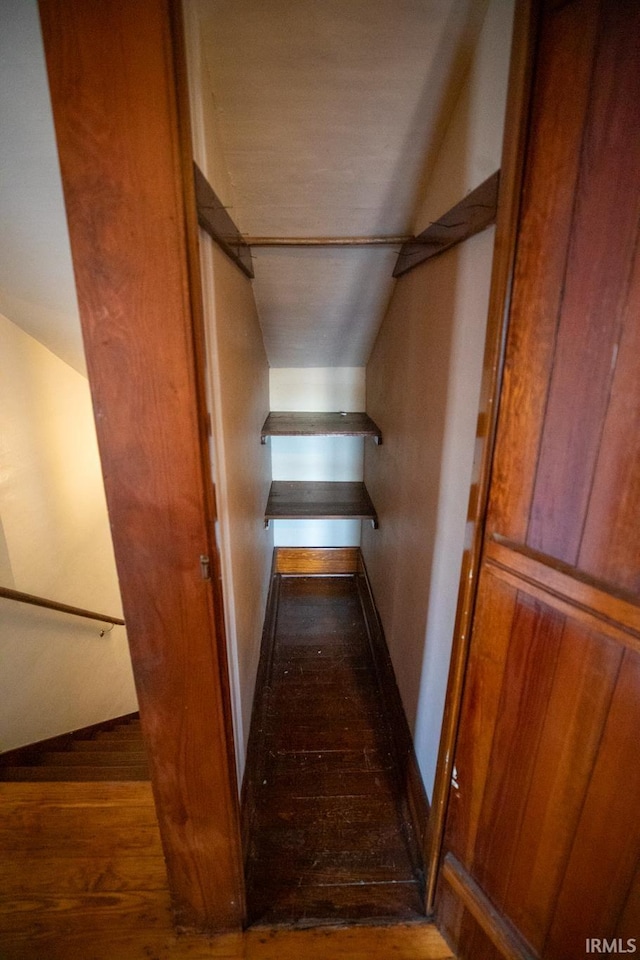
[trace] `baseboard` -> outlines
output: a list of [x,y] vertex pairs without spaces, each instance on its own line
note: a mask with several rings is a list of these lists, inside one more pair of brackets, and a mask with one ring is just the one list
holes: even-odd
[[[427,849],[427,837],[430,807],[416,758],[412,737],[397,684],[393,667],[363,557],[359,550],[358,587],[379,684],[384,701],[385,711],[391,725],[394,745],[399,768],[403,771],[410,818],[423,858]],[[423,870],[424,862],[418,866]]]
[[275,572],[284,575],[351,575],[357,573],[359,569],[359,547],[304,548],[276,547],[274,553],[274,566]]
[[103,721],[49,738],[6,751],[0,754],[0,766],[30,766],[42,752],[63,750],[76,738],[86,739],[110,730],[116,726],[139,718],[138,711]]
[[254,693],[252,711],[240,800],[240,830],[245,872],[245,878],[250,865],[250,838],[253,812],[255,808],[255,785],[262,777],[262,759],[260,751],[260,734],[262,727],[262,715],[266,708],[265,686],[270,672],[274,646],[276,621],[279,598],[280,575],[277,569],[277,547],[273,558],[257,672]]

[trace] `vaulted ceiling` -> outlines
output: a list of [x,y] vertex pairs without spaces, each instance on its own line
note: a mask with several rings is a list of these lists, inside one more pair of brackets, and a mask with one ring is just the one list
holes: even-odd
[[[480,28],[487,3],[478,0],[190,0],[197,8],[217,130],[232,189],[230,212],[243,235],[281,237],[363,237],[412,234],[418,197],[441,139]],[[271,367],[365,365],[392,290],[391,274],[399,247],[254,248],[255,296]]]

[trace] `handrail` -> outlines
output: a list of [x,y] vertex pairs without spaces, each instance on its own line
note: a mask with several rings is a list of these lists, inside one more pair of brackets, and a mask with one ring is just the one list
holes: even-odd
[[4,587],[0,587],[0,598],[12,600],[78,616],[93,620],[104,622],[114,625],[125,625],[125,621],[120,618],[114,617],[50,600],[19,591]]

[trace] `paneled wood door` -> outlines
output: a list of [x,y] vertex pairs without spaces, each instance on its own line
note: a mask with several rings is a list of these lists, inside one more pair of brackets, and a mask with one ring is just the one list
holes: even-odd
[[458,732],[437,899],[439,922],[461,960],[528,957],[574,960],[602,951],[622,956],[640,950],[640,348],[640,265],[637,254],[640,200],[640,4],[631,0],[548,0],[541,8],[503,384],[481,570]]

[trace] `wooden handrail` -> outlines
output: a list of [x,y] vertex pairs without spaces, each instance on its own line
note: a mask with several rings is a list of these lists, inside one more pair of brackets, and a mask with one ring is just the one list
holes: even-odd
[[78,616],[115,625],[124,625],[125,621],[120,618],[114,617],[50,600],[19,591],[4,587],[0,587],[0,598],[12,600]]

